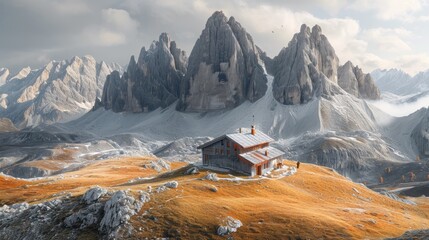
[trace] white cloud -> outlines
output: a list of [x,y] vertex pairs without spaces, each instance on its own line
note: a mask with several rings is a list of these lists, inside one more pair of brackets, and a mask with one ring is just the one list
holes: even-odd
[[370,10],[374,11],[377,18],[384,20],[405,20],[412,14],[421,11],[425,3],[425,0],[391,0],[387,1],[383,0],[355,0],[351,6],[352,9],[360,11],[366,11]]
[[131,17],[128,12],[122,9],[117,9],[110,8],[106,9],[101,9],[101,23],[97,25],[91,25],[84,29],[82,34],[78,37],[83,39],[88,43],[92,45],[100,46],[104,47],[109,46],[121,45],[126,43],[129,37],[135,37],[138,33],[138,27],[139,23],[133,19]]
[[423,70],[425,70],[429,68],[429,55],[424,53],[420,53],[422,54],[413,54],[403,55],[394,59],[393,62],[392,67],[397,67],[403,70],[411,75],[414,75]]
[[131,18],[131,17],[128,12],[122,9],[117,9],[109,8],[107,9],[103,9],[101,13],[102,18],[106,26],[116,30],[120,30],[126,32],[132,32],[136,30],[138,26],[138,22]]
[[112,31],[107,29],[101,29],[99,30],[91,30],[91,33],[88,32],[88,38],[90,38],[92,43],[96,45],[103,46],[113,46],[122,44],[126,43],[126,37],[123,33],[117,32]]
[[[299,32],[300,26],[304,23],[311,27],[317,24],[321,26],[323,33],[327,36],[340,58],[346,57],[343,53],[349,52],[349,48],[358,46],[358,50],[363,50],[365,43],[357,39],[357,36],[360,31],[359,23],[355,20],[347,18],[333,18],[321,19],[307,12],[294,12],[286,8],[281,8],[269,6],[261,6],[257,7],[249,6],[241,6],[239,10],[234,9],[234,16],[246,29],[254,38],[255,43],[259,45],[264,50],[273,56],[278,54],[282,47],[286,47],[288,43],[292,38],[295,33]],[[230,14],[228,10],[226,14]]]
[[75,15],[89,12],[90,10],[86,3],[79,0],[80,1],[74,0],[65,0],[63,1],[53,1],[49,3],[49,4],[53,11],[54,11],[60,14],[66,14]]
[[404,38],[410,37],[412,35],[411,32],[403,28],[371,28],[363,32],[363,37],[375,45],[376,49],[383,51],[391,52],[396,53],[405,52],[411,50],[411,47],[405,42]]
[[[92,54],[96,57],[104,60],[126,62],[131,54],[136,54],[142,45],[147,46],[163,32],[168,32],[181,48],[189,53],[202,30],[208,17],[216,10],[223,10],[227,16],[234,16],[253,37],[255,43],[272,57],[278,54],[282,47],[285,47],[303,23],[311,26],[318,24],[330,41],[342,63],[350,60],[367,72],[377,68],[401,68],[410,73],[427,69],[429,49],[426,43],[429,35],[425,25],[429,20],[427,0],[299,0],[269,0],[265,1],[253,0],[164,0],[152,1],[130,0],[94,1],[74,0],[37,0],[31,1],[16,0],[12,1],[0,1],[0,7],[5,14],[1,15],[0,31],[10,33],[0,37],[0,49],[4,56],[0,60],[0,64],[8,66],[14,57],[13,65],[20,65],[18,60],[26,65],[37,60],[45,61],[43,49],[54,48],[58,50],[46,54],[51,57],[68,59],[71,55],[84,54]],[[14,58],[20,52],[38,51],[42,57],[33,56]],[[11,21],[16,18],[21,21]]]
[[425,96],[427,97],[422,97],[417,100],[418,101],[407,103],[403,103],[399,104],[397,103],[393,103],[383,100],[373,102],[374,105],[383,111],[393,116],[399,117],[406,116],[410,114],[415,112],[420,109],[429,106],[429,96]]

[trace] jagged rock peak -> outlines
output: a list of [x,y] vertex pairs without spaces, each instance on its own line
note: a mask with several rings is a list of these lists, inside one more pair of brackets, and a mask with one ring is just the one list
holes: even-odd
[[188,62],[187,57],[185,52],[178,48],[176,42],[172,41],[170,37],[167,33],[161,33],[158,40],[153,42],[147,51],[145,47],[141,49],[138,61],[132,56],[126,72],[121,77],[116,73],[109,77],[103,90],[103,96],[100,103],[107,109],[111,109],[116,112],[128,111],[129,112],[142,112],[151,111],[159,107],[166,107],[176,101],[179,96],[179,89],[180,83],[186,72]]
[[332,85],[334,89],[337,82],[337,72],[339,60],[335,53],[335,51],[322,31],[320,26],[316,25],[311,30],[307,25],[303,24],[300,29],[300,32],[295,34],[292,40],[288,43],[288,47],[282,49],[278,56],[274,58],[273,75],[274,73],[273,91],[274,97],[281,103],[288,105],[306,103],[315,97],[319,97],[323,94],[329,95],[332,89],[328,89]]
[[251,36],[246,31],[233,17],[227,18],[222,11],[216,11],[208,20],[190,55],[189,60],[188,70],[184,80],[181,85],[180,100],[177,109],[183,111],[193,111],[202,112],[223,109],[230,109],[235,107],[247,100],[254,102],[260,98],[265,94],[267,87],[266,83],[267,81],[263,68],[260,62],[259,54]]
[[69,121],[78,118],[91,109],[94,103],[94,99],[101,96],[102,89],[107,75],[116,69],[122,71],[121,66],[111,67],[102,62],[98,63],[93,57],[89,56],[79,57],[75,56],[68,60],[56,61],[51,61],[39,69],[32,70],[29,68],[25,68],[20,71],[15,76],[9,77],[4,85],[0,86],[0,117],[8,117],[14,124],[20,128],[37,125],[43,123],[48,124]]
[[374,81],[372,77],[369,73],[365,74],[358,66],[355,66],[349,61],[344,64],[344,65],[339,67],[338,72],[338,85],[346,91],[356,97],[367,99],[375,100],[380,98],[380,92]]
[[0,68],[0,86],[6,83],[6,82],[9,78],[10,73],[9,69],[5,68]]

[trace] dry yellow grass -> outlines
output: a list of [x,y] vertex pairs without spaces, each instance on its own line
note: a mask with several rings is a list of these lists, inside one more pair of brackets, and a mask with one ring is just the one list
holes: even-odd
[[[142,167],[156,159],[148,157],[127,157],[125,158],[117,158],[95,162],[78,170],[46,178],[29,181],[6,177],[0,175],[0,204],[10,204],[25,201],[31,203],[52,198],[54,194],[61,194],[67,192],[73,195],[80,195],[92,186],[97,185],[104,187],[112,187],[116,185],[125,183],[132,179],[139,177],[144,177],[158,174],[155,170]],[[171,167],[173,169],[186,165],[183,163],[173,163]],[[43,164],[49,164],[47,159]]]
[[[225,181],[213,182],[205,180],[189,180],[196,176],[182,177],[171,177],[180,182],[179,188],[157,195],[145,206],[143,211],[150,209],[148,216],[155,216],[159,221],[143,221],[137,217],[133,219],[133,225],[152,230],[141,232],[137,238],[156,236],[179,236],[184,239],[201,239],[212,238],[225,239],[214,234],[217,227],[226,216],[231,216],[242,221],[244,226],[231,235],[236,239],[293,239],[297,238],[306,239],[376,239],[402,235],[406,230],[413,229],[429,228],[429,202],[422,202],[417,206],[406,205],[390,199],[372,191],[363,186],[353,183],[329,169],[308,164],[302,164],[297,174],[278,180],[260,180],[249,182],[234,183]],[[218,193],[210,190],[211,184],[218,188]],[[142,185],[137,185],[136,189],[144,189]],[[203,172],[197,177],[202,177],[207,173]]]
[[[242,221],[244,225],[231,235],[236,239],[377,239],[402,235],[405,230],[429,228],[429,201],[416,198],[417,206],[408,205],[390,199],[352,182],[329,169],[309,164],[302,164],[298,172],[294,175],[277,180],[259,179],[252,181],[240,182],[199,180],[208,173],[202,170],[198,175],[184,175],[185,163],[173,163],[172,167],[175,171],[159,175],[156,171],[141,167],[154,159],[146,158],[122,158],[97,162],[74,172],[64,174],[64,179],[55,180],[55,177],[30,182],[0,177],[1,186],[9,185],[0,189],[0,203],[11,203],[20,201],[37,202],[41,199],[48,199],[55,193],[66,191],[78,196],[93,185],[98,185],[114,189],[130,189],[134,192],[145,189],[149,186],[155,187],[168,181],[175,180],[179,182],[179,188],[152,195],[150,202],[145,204],[139,214],[131,218],[131,222],[136,229],[142,228],[142,231],[137,231],[135,239],[159,237],[179,237],[183,239],[225,239],[215,235],[216,228],[226,216],[231,216]],[[142,183],[127,183],[131,179],[149,176],[158,176]],[[230,177],[227,175],[218,173],[218,177]],[[218,192],[210,191],[214,184]],[[294,165],[294,161],[287,164]]]

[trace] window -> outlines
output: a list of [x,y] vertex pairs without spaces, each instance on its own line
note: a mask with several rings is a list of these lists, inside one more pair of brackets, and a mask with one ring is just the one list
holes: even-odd
[[223,140],[221,140],[221,144],[223,147],[224,144]]
[[223,149],[221,149],[220,152],[221,155],[223,155]]
[[230,147],[230,143],[231,142],[227,141],[227,147]]
[[227,155],[230,155],[230,150],[227,150]]

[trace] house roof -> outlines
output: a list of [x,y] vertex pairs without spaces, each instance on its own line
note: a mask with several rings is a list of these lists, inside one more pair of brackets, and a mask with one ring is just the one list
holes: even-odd
[[255,135],[253,135],[249,132],[236,133],[230,134],[226,134],[218,137],[197,147],[197,149],[201,149],[219,141],[225,138],[227,138],[233,141],[241,146],[241,147],[246,148],[258,145],[264,143],[268,143],[273,141],[275,140],[265,134],[261,131],[256,130],[256,131]]
[[227,134],[226,137],[235,142],[244,148],[252,147],[253,146],[274,141],[272,138],[265,134],[261,131],[256,130],[255,136],[250,133],[241,133]]
[[[252,164],[257,165],[266,161],[274,159],[281,156],[285,154],[284,152],[280,150],[273,147],[268,147],[260,149],[259,149],[238,155]],[[268,151],[268,156],[265,155],[265,151]]]

